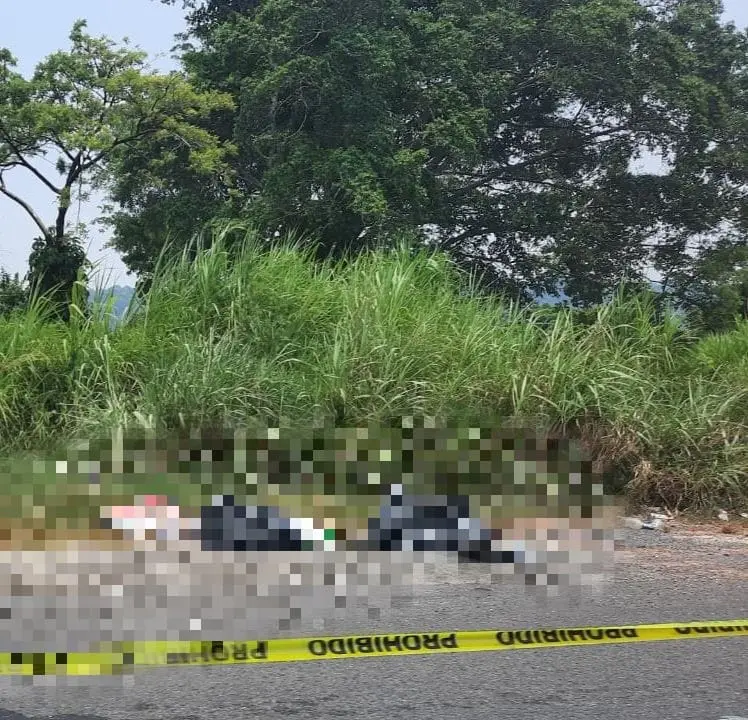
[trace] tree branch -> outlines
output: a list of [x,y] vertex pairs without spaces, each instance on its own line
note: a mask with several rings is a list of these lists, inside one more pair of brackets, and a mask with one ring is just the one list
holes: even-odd
[[50,234],[47,226],[35,212],[32,207],[21,198],[7,189],[2,173],[0,173],[0,193],[1,193],[21,206],[41,230],[45,238],[48,238]]
[[99,152],[88,161],[81,163],[80,168],[80,173],[84,172],[100,162],[108,154],[118,147],[142,138],[155,132],[155,129],[147,129],[131,136],[113,141],[109,147]]
[[67,149],[62,141],[55,133],[51,135],[53,142],[62,153],[72,162],[74,161],[74,157],[71,152]]
[[24,157],[20,150],[4,131],[0,128],[0,132],[2,132],[3,142],[11,149],[18,160],[15,164],[18,166],[22,166],[29,170],[55,194],[59,195],[62,190],[58,188],[41,173],[32,166]]
[[[487,173],[483,175],[476,180],[462,187],[458,192],[460,195],[468,193],[479,188],[487,183],[502,180],[512,179],[522,182],[524,178],[507,178],[506,173],[510,173],[517,170],[521,170],[535,164],[551,158],[568,148],[558,146],[528,159],[514,164],[505,164],[492,173]],[[628,132],[630,128],[624,127],[610,128],[594,132],[587,135],[584,145],[588,146],[591,141],[609,134]]]

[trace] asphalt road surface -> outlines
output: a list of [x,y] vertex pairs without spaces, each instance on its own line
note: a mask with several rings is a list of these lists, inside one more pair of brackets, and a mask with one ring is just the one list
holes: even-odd
[[[5,678],[0,686],[0,720],[192,720],[302,717],[306,719],[359,718],[456,718],[581,720],[587,718],[722,720],[748,719],[748,637],[703,640],[401,658],[396,657],[256,666],[162,668],[139,672],[127,688],[102,679],[29,685]],[[324,632],[344,634],[407,631],[726,620],[748,617],[748,537],[717,536],[712,539],[643,530],[626,532],[625,549],[618,554],[612,579],[594,592],[561,591],[556,597],[531,591],[512,579],[491,577],[484,568],[442,568],[399,600],[383,601],[378,619],[365,606],[349,607],[330,619]],[[80,576],[57,577],[57,590],[45,599],[22,594],[19,599],[0,589],[10,607],[0,619],[2,645],[50,644],[50,634],[65,626],[67,640],[102,626],[103,605],[92,605],[82,589],[61,599],[60,587],[80,585]],[[183,586],[171,594],[187,603],[166,624],[183,632],[199,613],[204,631],[222,613],[229,616],[228,608],[194,607],[194,589]],[[135,636],[150,622],[164,624],[167,610],[143,597],[140,614],[133,617]],[[11,573],[16,594],[30,583],[29,573],[45,573],[44,567]],[[307,616],[286,635],[313,634],[320,631]],[[233,629],[243,627],[240,637],[253,637],[234,606]],[[109,591],[110,601],[127,599],[127,580],[121,593]],[[92,585],[107,581],[100,570]],[[266,613],[265,623],[278,621]],[[116,578],[108,578],[111,587],[117,587]]]

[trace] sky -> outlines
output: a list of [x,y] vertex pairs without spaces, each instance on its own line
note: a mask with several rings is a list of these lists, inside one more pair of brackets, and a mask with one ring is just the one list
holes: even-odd
[[[180,2],[167,6],[156,0],[26,0],[19,2],[0,0],[0,47],[9,48],[19,62],[17,70],[28,76],[37,63],[50,53],[69,47],[68,36],[73,24],[79,19],[87,19],[90,34],[108,36],[116,40],[127,38],[132,44],[147,52],[152,66],[164,71],[177,67],[169,52],[175,43],[174,35],[184,29],[184,13]],[[21,208],[7,198],[0,196],[0,267],[11,273],[25,274],[32,241],[39,231]],[[127,274],[124,264],[115,250],[103,248],[109,236],[99,228],[90,226],[86,247],[89,259],[97,265],[97,272],[103,272],[106,285],[122,284],[133,285],[136,277]],[[9,187],[28,201],[42,216],[54,218],[54,198],[29,172],[15,170],[5,176]],[[724,19],[742,27],[748,27],[748,0],[724,0]],[[97,217],[100,198],[93,197],[79,208],[73,204],[70,214],[71,219],[89,223]]]

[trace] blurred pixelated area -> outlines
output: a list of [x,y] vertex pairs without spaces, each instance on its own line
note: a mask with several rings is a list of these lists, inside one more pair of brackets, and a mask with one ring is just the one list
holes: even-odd
[[10,519],[21,520],[25,528],[82,530],[94,527],[100,506],[124,504],[140,494],[163,494],[183,508],[196,510],[215,494],[233,494],[239,502],[274,502],[292,512],[326,516],[349,524],[377,504],[383,487],[397,483],[419,494],[468,495],[484,518],[500,523],[524,517],[591,518],[610,502],[599,476],[573,443],[523,430],[410,427],[399,428],[323,429],[304,432],[277,428],[229,433],[199,431],[184,435],[152,436],[148,433],[77,442],[62,458],[28,459],[4,470],[1,515],[7,529]]
[[[298,631],[308,626],[320,632],[329,618],[342,617],[356,607],[374,620],[394,602],[407,602],[432,582],[459,581],[460,573],[481,573],[488,582],[520,581],[538,592],[597,587],[613,566],[614,502],[575,444],[527,430],[438,427],[404,418],[398,427],[290,429],[286,428],[156,435],[145,433],[81,441],[59,458],[28,459],[3,474],[0,545],[5,582],[0,591],[12,613],[0,621],[0,636],[27,621],[40,651],[57,632],[81,648],[94,641],[199,637],[205,632],[248,637]],[[206,522],[234,522],[258,533],[257,508],[262,508],[265,533],[269,532],[268,514],[305,539],[303,545],[248,544],[236,544],[206,543]],[[481,538],[490,538],[503,561],[466,563],[438,543],[402,542],[407,538],[434,538],[469,523],[479,523]],[[444,506],[441,515],[413,512],[420,504]],[[67,603],[67,613],[55,615],[58,602]],[[93,629],[90,618],[99,615],[101,626]],[[30,636],[26,632],[22,645],[27,652]],[[453,497],[465,506],[452,510]],[[152,624],[137,621],[144,613]],[[15,650],[15,636],[6,639]]]

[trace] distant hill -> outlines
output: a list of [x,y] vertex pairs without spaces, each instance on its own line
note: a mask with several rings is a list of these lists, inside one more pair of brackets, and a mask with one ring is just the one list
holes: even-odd
[[114,316],[118,319],[122,317],[128,307],[135,290],[133,287],[116,285],[102,290],[98,292],[89,291],[89,297],[92,301],[97,299],[106,302],[113,296],[114,302],[112,309]]

